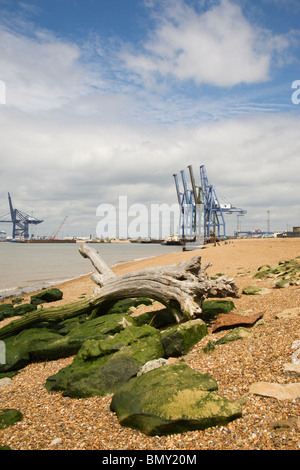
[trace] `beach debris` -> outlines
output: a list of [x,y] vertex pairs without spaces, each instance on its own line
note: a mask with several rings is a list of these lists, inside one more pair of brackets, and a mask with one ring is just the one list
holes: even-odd
[[240,404],[229,400],[219,395],[217,382],[210,376],[191,369],[184,361],[173,364],[168,364],[150,371],[123,384],[113,396],[110,407],[117,415],[121,425],[135,429],[149,436],[156,436],[180,433],[192,430],[205,429],[213,426],[224,425],[242,415]]
[[93,304],[98,306],[104,303],[118,300],[122,298],[132,298],[138,295],[157,300],[167,307],[174,315],[178,323],[197,317],[202,311],[201,307],[204,300],[209,297],[216,297],[237,296],[238,288],[233,279],[223,275],[216,279],[211,279],[206,275],[206,270],[210,265],[201,266],[201,256],[196,256],[186,262],[176,265],[150,268],[121,275],[117,277],[106,264],[96,250],[83,244],[78,251],[86,258],[89,258],[98,272],[90,277],[100,288],[95,293]]
[[264,312],[260,312],[256,314],[247,315],[235,314],[236,313],[221,314],[218,316],[216,321],[212,329],[212,332],[223,329],[227,328],[231,328],[238,325],[244,325],[251,326],[257,322],[264,314]]

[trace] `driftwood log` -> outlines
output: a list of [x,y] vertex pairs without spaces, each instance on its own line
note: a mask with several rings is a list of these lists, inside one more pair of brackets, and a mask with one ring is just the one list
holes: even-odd
[[128,298],[146,297],[158,301],[167,307],[174,315],[178,324],[199,316],[202,311],[201,307],[204,300],[210,297],[235,297],[239,291],[233,279],[222,276],[216,279],[211,279],[206,275],[206,270],[211,264],[201,267],[201,256],[196,256],[186,262],[176,265],[150,268],[116,276],[99,255],[96,250],[86,245],[81,245],[79,251],[83,257],[90,259],[96,271],[91,277],[96,286],[93,295],[83,300],[60,307],[43,308],[27,314],[0,329],[0,339],[13,335],[22,330],[42,321],[56,322],[85,313],[89,313],[96,309],[101,309],[101,314],[105,314],[113,304],[120,300]]

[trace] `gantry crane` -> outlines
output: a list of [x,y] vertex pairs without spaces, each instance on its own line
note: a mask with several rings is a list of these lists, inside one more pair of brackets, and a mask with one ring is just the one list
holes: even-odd
[[182,240],[188,243],[195,243],[199,246],[199,241],[207,240],[213,237],[222,238],[226,238],[226,226],[224,216],[225,213],[229,214],[235,212],[242,215],[248,212],[246,210],[234,207],[229,203],[221,203],[214,187],[208,180],[205,165],[200,165],[200,185],[196,185],[191,164],[189,168],[191,187],[189,190],[185,177],[184,170],[181,171],[181,175],[183,190],[180,190],[178,178],[176,174],[174,174],[175,183],[178,201],[180,208],[180,220],[181,236]]
[[[17,236],[21,238],[28,239],[29,237],[29,225],[31,224],[36,225],[41,223],[44,221],[35,218],[17,209],[14,209],[11,198],[10,194],[8,192],[8,197],[9,203],[10,213],[0,217],[0,223],[13,223],[12,237],[14,240]],[[10,215],[10,220],[8,219]]]

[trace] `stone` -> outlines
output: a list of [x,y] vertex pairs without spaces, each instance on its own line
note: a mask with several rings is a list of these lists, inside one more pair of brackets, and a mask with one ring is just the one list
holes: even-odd
[[15,409],[4,409],[0,410],[0,430],[15,424],[23,419],[23,416],[21,412]]
[[14,316],[14,307],[12,303],[8,303],[4,304],[1,304],[0,307],[0,320],[1,322],[4,318],[8,318]]
[[63,292],[59,289],[55,288],[52,288],[31,296],[31,300],[30,303],[36,305],[43,303],[55,302],[56,301],[61,300],[63,296]]
[[252,383],[249,389],[249,393],[275,398],[279,400],[291,400],[300,398],[300,383],[284,384],[271,383],[261,381],[263,382]]
[[291,308],[285,309],[281,312],[277,314],[276,314],[275,318],[278,319],[290,319],[298,317],[300,314],[300,307],[294,307],[296,308]]
[[242,325],[251,326],[255,324],[257,320],[259,320],[263,315],[263,313],[259,313],[250,315],[243,315],[230,313],[228,314],[223,314],[219,315],[212,329],[212,332],[214,332],[221,329],[227,328],[231,328],[238,325]]
[[229,401],[218,394],[216,381],[208,375],[196,371],[188,367],[183,360],[175,364],[166,365],[131,379],[117,390],[112,399],[110,407],[117,415],[121,425],[135,429],[149,436],[156,436],[172,434],[211,427],[211,426],[224,425],[242,415],[239,403]]
[[169,360],[163,358],[159,358],[159,359],[151,361],[149,361],[141,368],[137,374],[137,376],[139,376],[157,368],[170,363]]
[[154,328],[147,325],[140,327],[132,326],[110,338],[100,341],[90,341],[84,344],[70,365],[62,369],[56,374],[48,378],[45,385],[48,391],[62,391],[64,396],[68,396],[74,398],[83,398],[95,396],[105,396],[114,393],[123,384],[136,375],[143,365],[149,361],[163,357],[164,350],[160,340],[160,332]]
[[292,355],[292,363],[295,364],[300,364],[300,340],[297,340],[292,343],[292,349],[295,349],[294,353]]
[[27,303],[14,307],[13,314],[15,316],[20,316],[33,311],[37,309],[37,307],[38,306]]
[[251,336],[251,332],[245,328],[241,327],[239,327],[234,329],[230,332],[215,342],[216,345],[226,344],[229,342],[247,338]]
[[194,319],[181,324],[172,326],[166,329],[161,332],[161,341],[165,351],[164,357],[177,357],[187,353],[189,350],[207,334],[207,327],[203,320],[199,319]]
[[242,289],[242,294],[249,295],[262,295],[267,294],[271,292],[271,290],[266,288],[260,288],[256,286],[248,286]]
[[228,313],[235,309],[236,308],[233,301],[229,300],[208,300],[203,302],[202,307],[202,312],[201,317],[205,319],[210,319],[214,318],[221,313]]
[[12,379],[8,377],[3,377],[5,378],[0,379],[0,391],[3,387],[4,388],[12,383]]
[[289,377],[300,377],[300,364],[288,363],[286,363],[283,365],[284,369],[284,374]]
[[277,432],[282,432],[293,429],[299,429],[300,431],[300,419],[298,418],[286,418],[288,419],[284,419],[273,421],[269,423],[269,427],[271,430],[275,430]]

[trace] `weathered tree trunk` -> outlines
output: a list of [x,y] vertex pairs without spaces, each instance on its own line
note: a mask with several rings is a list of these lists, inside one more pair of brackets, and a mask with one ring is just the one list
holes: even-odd
[[209,279],[206,273],[207,265],[201,268],[201,257],[197,256],[186,262],[182,262],[178,265],[150,268],[117,276],[113,272],[100,257],[95,249],[82,245],[79,250],[83,257],[90,259],[97,272],[90,277],[98,286],[92,295],[87,299],[61,307],[51,307],[27,314],[0,329],[0,340],[41,321],[60,321],[85,312],[89,313],[96,308],[101,308],[101,314],[105,313],[112,304],[119,300],[128,298],[145,297],[159,301],[172,311],[178,323],[194,318],[200,315],[202,311],[201,307],[204,300],[209,297],[216,297],[237,296],[238,289],[233,280],[223,276],[215,280]]

